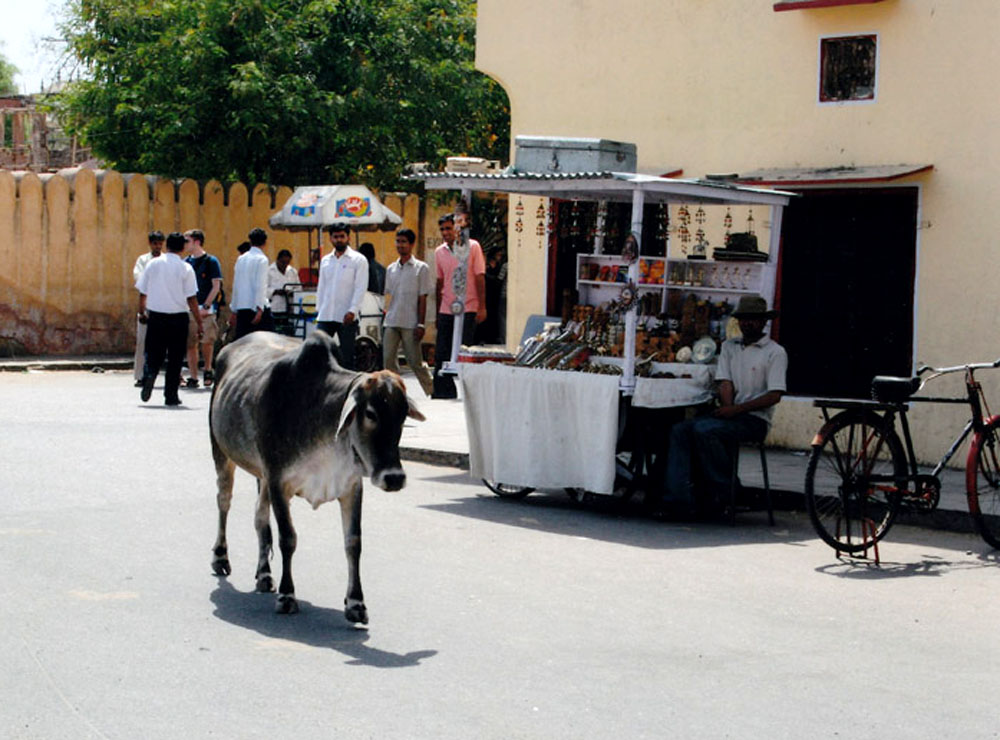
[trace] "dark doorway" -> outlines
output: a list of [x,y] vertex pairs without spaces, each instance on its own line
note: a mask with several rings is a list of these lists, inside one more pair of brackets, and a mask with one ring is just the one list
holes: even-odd
[[907,376],[912,371],[914,288],[918,194],[916,187],[838,190],[807,190],[789,204],[784,213],[779,291],[781,315],[776,333],[789,354],[788,392],[795,395],[869,398],[871,378],[878,374]]

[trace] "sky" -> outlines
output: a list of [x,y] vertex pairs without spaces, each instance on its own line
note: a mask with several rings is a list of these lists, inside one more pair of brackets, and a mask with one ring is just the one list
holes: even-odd
[[0,52],[20,70],[15,80],[19,93],[28,94],[39,92],[43,81],[47,85],[55,79],[59,52],[47,51],[42,46],[42,39],[55,37],[59,34],[56,29],[57,16],[64,6],[64,0],[0,0],[0,17],[3,21],[0,25]]

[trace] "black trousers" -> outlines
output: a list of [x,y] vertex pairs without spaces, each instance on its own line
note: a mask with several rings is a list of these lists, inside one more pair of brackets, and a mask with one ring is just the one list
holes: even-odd
[[[433,383],[434,388],[432,398],[457,398],[457,389],[452,375],[440,372],[444,363],[450,360],[451,356],[455,318],[452,314],[438,313],[436,325],[435,360]],[[472,345],[476,329],[475,312],[466,312],[464,316],[462,331],[462,344]]]
[[251,322],[256,315],[256,311],[252,309],[241,309],[237,311],[236,316],[237,318],[236,323],[234,340],[238,339],[250,333],[257,331],[274,331],[274,324],[270,309],[268,308],[263,311],[262,317],[259,323],[255,325]]
[[317,321],[316,328],[322,330],[332,337],[336,336],[339,342],[338,355],[339,364],[346,369],[355,370],[355,349],[356,339],[360,331],[359,323],[356,319],[353,323],[349,324],[333,321]]
[[148,324],[146,340],[146,350],[147,362],[144,372],[144,377],[156,377],[166,360],[165,400],[178,400],[178,389],[180,384],[181,370],[186,354],[189,317],[188,312],[178,313],[163,313],[148,310]]

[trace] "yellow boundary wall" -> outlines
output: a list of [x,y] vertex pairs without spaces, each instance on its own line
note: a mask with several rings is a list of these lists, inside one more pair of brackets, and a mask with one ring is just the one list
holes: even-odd
[[[57,355],[130,352],[134,344],[136,293],[131,276],[135,259],[147,249],[147,232],[157,229],[167,233],[197,228],[206,232],[205,250],[219,258],[228,294],[239,243],[245,240],[250,229],[260,226],[269,232],[268,255],[272,260],[280,249],[290,249],[295,267],[308,266],[308,234],[269,229],[267,220],[291,196],[291,188],[258,185],[251,191],[242,183],[178,181],[137,174],[77,169],[52,174],[0,171],[0,354]],[[403,218],[403,226],[418,233],[417,256],[433,264],[433,245],[438,242],[437,217],[450,206],[432,204],[413,194],[383,194],[382,201]],[[377,259],[385,266],[395,259],[394,234],[390,232],[361,232],[358,239],[374,243]],[[325,235],[323,253],[329,251]]]

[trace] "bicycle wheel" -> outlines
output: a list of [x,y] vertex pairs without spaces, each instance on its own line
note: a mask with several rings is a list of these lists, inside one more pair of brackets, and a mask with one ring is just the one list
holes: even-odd
[[987,422],[983,432],[974,436],[971,444],[966,467],[967,498],[969,510],[976,528],[985,541],[994,548],[1000,549],[1000,417],[994,417]]
[[489,490],[501,498],[516,499],[524,498],[535,490],[533,487],[521,487],[483,479],[483,482]]
[[808,513],[816,531],[825,542],[837,550],[850,553],[862,550],[883,538],[890,528],[898,511],[907,471],[906,459],[897,433],[875,414],[848,411],[835,416],[817,434],[807,468],[805,484],[805,495]]

